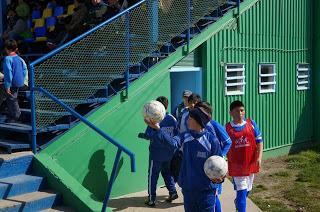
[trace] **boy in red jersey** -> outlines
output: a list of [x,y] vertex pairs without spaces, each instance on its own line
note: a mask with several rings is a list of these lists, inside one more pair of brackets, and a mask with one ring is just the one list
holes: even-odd
[[226,124],[226,130],[230,137],[232,141],[232,146],[227,154],[228,160],[229,175],[233,177],[234,188],[237,192],[235,201],[236,207],[239,212],[246,212],[246,199],[248,195],[252,188],[254,176],[254,174],[259,172],[261,165],[263,146],[262,138],[261,133],[257,125],[253,120],[249,119],[245,119],[245,111],[244,104],[240,101],[233,101],[230,106],[230,114],[234,120]]

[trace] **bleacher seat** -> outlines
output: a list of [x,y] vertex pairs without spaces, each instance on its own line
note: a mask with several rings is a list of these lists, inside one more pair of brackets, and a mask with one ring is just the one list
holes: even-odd
[[75,7],[75,5],[73,4],[69,5],[68,4],[67,15],[72,15],[74,11]]
[[43,27],[38,27],[34,29],[35,40],[39,42],[40,41],[45,41],[47,40],[46,33],[46,27],[42,26]]
[[45,26],[45,20],[42,18],[38,18],[40,19],[35,19],[35,23],[34,28],[36,28]]
[[52,16],[53,10],[52,12],[52,8],[47,8],[43,10],[43,13],[42,18],[44,18],[44,19]]
[[64,12],[64,8],[62,6],[58,6],[60,7],[56,7],[54,10],[54,12],[53,16],[56,17],[63,15]]
[[32,29],[33,28],[33,24],[31,19],[28,19],[27,21],[27,25],[28,29]]
[[51,32],[55,29],[56,22],[56,18],[53,16],[49,17],[46,19],[46,27],[50,33]]
[[32,15],[32,20],[35,20],[41,18],[41,11],[39,10],[34,10],[33,9],[32,13],[31,17]]

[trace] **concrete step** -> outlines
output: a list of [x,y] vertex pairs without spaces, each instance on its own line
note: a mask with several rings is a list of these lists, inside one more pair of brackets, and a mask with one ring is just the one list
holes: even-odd
[[12,212],[19,211],[20,206],[21,208],[21,203],[13,201],[7,200],[0,200],[0,211],[3,212]]
[[48,209],[41,211],[42,212],[59,212],[63,211],[64,212],[74,212],[76,211],[68,207],[60,206],[58,207],[56,207]]
[[30,149],[30,145],[29,142],[25,141],[10,140],[4,139],[0,139],[0,146],[1,148],[6,150],[7,153],[12,153],[12,151],[14,151]]
[[[58,204],[60,200],[58,195],[52,192],[48,191],[49,192],[42,191],[40,192],[33,192],[21,195],[8,198],[6,200],[18,202],[21,204],[17,211],[30,212],[39,211],[51,208]],[[1,207],[0,210],[1,212]]]
[[33,158],[33,154],[30,152],[23,152],[25,153],[15,154],[0,154],[0,178],[4,178],[19,175],[24,174],[29,170]]
[[42,177],[27,175],[21,174],[23,175],[19,175],[0,179],[0,198],[3,199],[10,197],[28,193],[31,192],[35,192],[39,190],[44,181]]

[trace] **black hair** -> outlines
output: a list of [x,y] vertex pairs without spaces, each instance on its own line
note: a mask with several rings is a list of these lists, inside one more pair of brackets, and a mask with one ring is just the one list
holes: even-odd
[[236,108],[239,107],[244,107],[244,105],[241,101],[237,100],[235,101],[230,104],[230,111],[231,111]]
[[156,100],[163,104],[166,110],[167,110],[168,106],[168,99],[164,96],[159,96]]
[[197,104],[195,103],[201,102],[201,98],[200,95],[194,93],[192,94],[188,97],[188,103],[192,103]]
[[212,116],[212,112],[213,110],[211,105],[209,105],[211,104],[205,101],[200,101],[202,102],[199,102],[195,104],[195,108],[198,108],[208,116],[211,118]]
[[11,39],[7,40],[6,40],[4,44],[4,47],[8,50],[12,51],[16,51],[18,46],[17,47],[17,42],[15,40]]

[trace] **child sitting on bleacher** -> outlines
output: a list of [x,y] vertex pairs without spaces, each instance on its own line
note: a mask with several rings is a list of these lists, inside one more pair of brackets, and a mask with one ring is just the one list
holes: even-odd
[[4,45],[4,49],[7,56],[4,58],[3,65],[3,77],[4,81],[0,86],[0,107],[5,100],[7,102],[8,110],[8,118],[6,122],[17,122],[21,114],[17,99],[19,88],[24,87],[25,79],[28,73],[27,66],[25,62],[21,57],[17,55],[18,47],[17,49],[17,44],[15,40],[7,40]]

